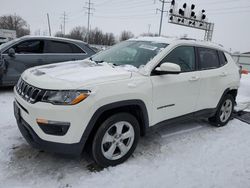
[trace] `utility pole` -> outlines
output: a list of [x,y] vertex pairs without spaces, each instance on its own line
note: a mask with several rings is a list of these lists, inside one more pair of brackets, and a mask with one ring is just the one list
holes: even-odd
[[51,37],[51,28],[50,23],[49,14],[47,13],[48,26],[49,30],[49,34]]
[[151,24],[148,24],[148,34],[150,34],[150,32]]
[[64,12],[62,16],[63,24],[63,34],[64,36],[66,32],[65,31],[65,26],[66,28],[65,24],[66,26],[67,15],[65,11]]
[[170,1],[160,0],[159,0],[162,4],[162,8],[161,9],[157,9],[156,12],[159,11],[161,12],[160,22],[159,31],[159,36],[161,36],[162,25],[163,17],[164,12],[168,12],[164,10],[166,2],[167,3],[172,3]]
[[63,18],[63,30],[65,36],[65,29],[66,17],[66,13],[64,11]]
[[93,14],[93,9],[94,11],[93,4],[92,2],[91,4],[91,0],[88,0],[88,2],[86,2],[86,5],[88,6],[84,7],[87,11],[88,17],[87,33],[87,42],[89,42],[90,27],[90,15]]
[[63,28],[62,24],[60,24],[60,29],[62,35],[63,33]]

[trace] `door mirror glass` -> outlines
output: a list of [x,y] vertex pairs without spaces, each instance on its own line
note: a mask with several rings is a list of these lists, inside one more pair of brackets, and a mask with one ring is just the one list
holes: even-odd
[[15,52],[14,48],[10,48],[8,51],[8,55],[11,57],[14,57],[15,56]]
[[164,74],[177,74],[181,73],[181,69],[179,65],[173,63],[165,62],[166,63],[162,63],[159,68],[158,66],[155,70],[157,73]]

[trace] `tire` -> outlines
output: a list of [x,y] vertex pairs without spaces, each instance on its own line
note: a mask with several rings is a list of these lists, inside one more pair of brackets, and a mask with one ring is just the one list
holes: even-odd
[[128,113],[118,113],[111,116],[105,120],[97,131],[94,138],[92,145],[92,155],[95,161],[99,166],[103,167],[114,166],[122,163],[128,159],[134,151],[137,145],[139,139],[140,133],[139,123],[136,118],[132,115]]
[[226,125],[229,121],[231,119],[235,103],[235,102],[234,98],[230,95],[229,94],[225,96],[219,106],[216,113],[213,117],[209,118],[210,123],[215,126],[217,127],[221,127]]

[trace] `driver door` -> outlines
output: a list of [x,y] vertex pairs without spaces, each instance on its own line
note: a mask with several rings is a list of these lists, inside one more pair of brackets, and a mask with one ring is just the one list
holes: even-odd
[[8,52],[9,49],[4,52],[3,56],[6,66],[6,70],[4,74],[3,73],[2,81],[4,85],[10,85],[15,84],[18,80],[20,76],[24,71],[25,70],[31,67],[40,65],[44,64],[45,60],[45,56],[43,55],[44,41],[42,40],[27,40],[19,43],[11,47],[15,50],[15,54],[12,56],[9,55]]
[[194,47],[188,46],[179,46],[170,52],[160,63],[157,67],[162,63],[168,62],[178,64],[181,68],[181,74],[172,74],[154,75],[152,71],[151,80],[153,87],[153,125],[166,120],[188,114],[194,112],[196,108],[196,102],[198,98],[200,86],[199,73],[196,69],[196,64],[195,51]]

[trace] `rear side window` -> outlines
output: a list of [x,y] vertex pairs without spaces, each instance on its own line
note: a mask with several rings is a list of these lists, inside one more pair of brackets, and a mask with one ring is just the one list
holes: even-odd
[[28,41],[22,42],[18,44],[13,47],[14,48],[16,53],[21,54],[28,54],[39,53],[43,53],[44,43],[44,41],[36,40],[32,40]]
[[55,41],[50,41],[48,45],[48,49],[46,49],[46,53],[85,53],[85,52],[75,45],[70,43]]
[[199,69],[202,70],[211,69],[220,67],[220,63],[218,54],[216,50],[205,48],[198,48],[199,64]]
[[224,53],[225,52],[219,51],[218,52],[220,60],[220,62],[221,66],[222,66],[226,64],[228,63],[226,62],[228,62],[226,57]]

